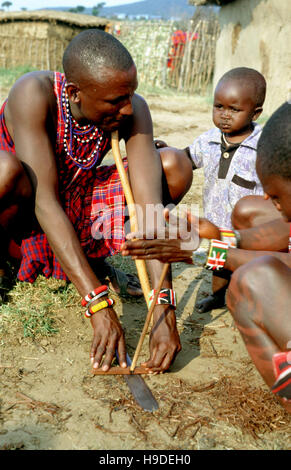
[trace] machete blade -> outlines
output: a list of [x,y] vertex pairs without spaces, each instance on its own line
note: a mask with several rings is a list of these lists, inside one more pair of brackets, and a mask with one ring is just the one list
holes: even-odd
[[[129,388],[137,403],[146,411],[153,412],[159,408],[158,404],[151,391],[145,382],[143,378],[139,375],[135,375],[125,375],[123,376]],[[128,354],[126,355],[127,361],[127,365],[130,366],[132,362]],[[118,359],[118,354],[116,358]]]

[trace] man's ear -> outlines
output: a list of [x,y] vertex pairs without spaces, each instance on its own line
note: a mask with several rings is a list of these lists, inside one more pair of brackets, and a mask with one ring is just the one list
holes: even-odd
[[69,100],[74,103],[79,103],[80,101],[80,89],[76,85],[72,83],[68,83],[66,87],[67,92]]
[[263,107],[256,107],[254,111],[253,117],[253,121],[256,121],[261,114],[263,110]]

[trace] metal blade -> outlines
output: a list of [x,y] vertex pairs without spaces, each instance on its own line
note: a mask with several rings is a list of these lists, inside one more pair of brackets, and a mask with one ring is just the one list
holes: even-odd
[[124,379],[127,383],[129,388],[137,403],[146,411],[154,411],[158,409],[158,404],[150,390],[143,379],[140,375],[124,375]]
[[[136,401],[145,411],[149,411],[153,412],[159,408],[158,404],[151,391],[143,379],[140,375],[124,375],[123,377]],[[127,365],[131,366],[131,359],[127,353]],[[117,358],[118,360],[118,356],[116,352]]]

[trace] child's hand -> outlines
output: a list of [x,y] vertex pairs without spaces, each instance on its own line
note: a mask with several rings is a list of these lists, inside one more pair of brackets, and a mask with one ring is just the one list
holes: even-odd
[[161,140],[156,139],[154,140],[154,144],[156,148],[156,149],[165,148],[163,147],[168,147],[168,144],[165,142]]

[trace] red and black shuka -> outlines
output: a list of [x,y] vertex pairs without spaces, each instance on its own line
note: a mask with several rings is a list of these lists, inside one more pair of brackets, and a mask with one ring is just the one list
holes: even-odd
[[[56,163],[58,170],[60,199],[65,212],[73,225],[85,255],[89,258],[94,258],[110,256],[118,252],[124,239],[125,198],[116,166],[99,166],[110,147],[111,135],[93,126],[80,127],[71,115],[66,94],[64,73],[54,72],[54,92],[56,97],[58,110],[58,124],[55,151]],[[46,277],[52,276],[58,279],[68,280],[49,245],[45,234],[40,230],[31,232],[29,237],[22,240],[21,247],[22,259],[17,278],[22,281],[34,282],[38,275],[42,274]],[[0,112],[0,149],[15,154],[15,147],[6,127],[4,117],[5,101]]]

